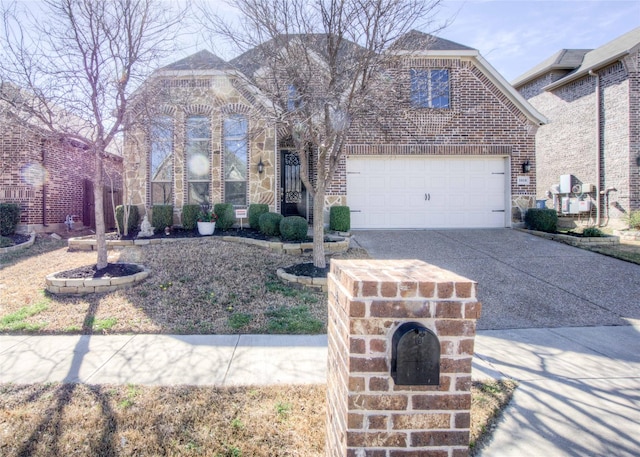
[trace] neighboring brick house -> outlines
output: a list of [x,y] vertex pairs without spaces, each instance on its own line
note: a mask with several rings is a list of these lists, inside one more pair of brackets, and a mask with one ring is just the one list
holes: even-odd
[[[45,131],[34,126],[23,123],[6,111],[0,115],[0,202],[18,203],[22,209],[18,231],[25,233],[33,231],[40,232],[59,232],[68,228],[65,224],[68,216],[75,216],[75,227],[83,226],[94,227],[92,178],[95,158],[82,144],[54,138]],[[119,204],[121,196],[122,159],[118,156],[112,156],[105,160],[105,170],[114,180],[114,197]],[[108,228],[113,227],[113,217],[105,208],[105,217]],[[105,192],[105,201],[110,203],[110,192]]]
[[533,106],[549,119],[549,123],[539,128],[536,139],[537,199],[547,199],[547,206],[556,208],[562,213],[586,224],[624,226],[624,217],[631,211],[640,209],[640,28],[637,28],[596,49],[563,49],[517,78],[512,84]]
[[[506,227],[521,219],[522,209],[534,206],[536,184],[534,142],[536,130],[545,120],[474,49],[414,31],[400,38],[390,49],[394,61],[385,72],[393,81],[395,90],[388,94],[390,108],[382,117],[355,119],[339,167],[326,197],[326,205],[347,204],[352,210],[352,228]],[[147,207],[160,203],[173,204],[178,224],[183,204],[226,201],[238,206],[267,202],[273,211],[310,217],[309,199],[299,179],[300,166],[289,146],[288,133],[280,131],[264,94],[258,87],[263,67],[242,64],[251,50],[228,63],[204,50],[194,55],[156,71],[146,85],[157,87],[156,94],[162,94],[149,124],[131,128],[125,142],[125,169],[134,204]]]

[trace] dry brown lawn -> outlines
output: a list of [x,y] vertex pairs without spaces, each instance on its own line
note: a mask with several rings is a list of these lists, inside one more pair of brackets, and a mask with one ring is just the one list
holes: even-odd
[[[271,252],[259,247],[226,242],[213,238],[191,238],[165,244],[126,248],[118,251],[110,251],[109,261],[142,263],[152,271],[150,277],[135,287],[110,293],[73,297],[44,294],[46,274],[72,269],[80,266],[95,264],[96,254],[92,252],[68,252],[65,242],[40,237],[34,247],[0,260],[0,320],[0,332],[26,332],[39,334],[116,333],[220,334],[241,333],[322,333],[326,331],[326,294],[309,290],[302,290],[282,284],[276,277],[277,268],[293,265],[310,259]],[[284,319],[305,320],[309,325],[285,327],[274,325],[273,311],[284,310],[294,313]],[[364,252],[353,251],[347,256],[367,256]],[[17,322],[15,316],[24,317]]]
[[[192,387],[95,386],[74,384],[0,385],[0,455],[8,457],[37,456],[193,456],[246,457],[298,456],[305,457],[324,456],[325,426],[325,400],[326,390],[324,386],[290,386],[226,388]],[[473,456],[484,441],[480,436],[493,428],[496,413],[509,401],[514,387],[513,383],[475,384],[472,388],[471,435]]]

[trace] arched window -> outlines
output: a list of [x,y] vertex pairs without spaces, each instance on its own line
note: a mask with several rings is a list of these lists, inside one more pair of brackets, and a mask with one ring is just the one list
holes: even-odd
[[247,204],[247,182],[248,160],[248,122],[245,116],[239,115],[234,115],[225,119],[223,128],[224,140],[224,163],[225,195],[225,202],[230,203],[236,206],[243,206]]
[[199,115],[197,116],[189,116],[186,121],[186,156],[187,166],[188,200],[188,204],[210,204],[211,162],[211,125],[208,117]]
[[150,201],[152,205],[157,204],[173,204],[173,119],[167,116],[163,116],[155,119],[151,127],[150,138],[150,172],[151,192]]

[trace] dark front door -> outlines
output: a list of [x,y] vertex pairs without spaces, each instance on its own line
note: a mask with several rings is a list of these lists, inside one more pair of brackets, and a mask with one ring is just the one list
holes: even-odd
[[300,178],[300,160],[297,154],[291,151],[281,151],[281,213],[285,216],[301,216],[308,220],[307,207],[307,192]]

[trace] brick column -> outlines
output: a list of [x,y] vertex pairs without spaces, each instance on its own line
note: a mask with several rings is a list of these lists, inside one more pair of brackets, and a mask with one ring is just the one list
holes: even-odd
[[[476,283],[450,272],[416,260],[392,261],[364,260],[332,260],[328,283],[329,316],[328,333],[327,426],[326,455],[333,457],[468,457],[471,398],[470,394],[472,361],[476,323],[482,307],[476,299]],[[390,374],[392,334],[405,322],[417,322],[436,334],[440,344],[440,386],[396,386]]]

